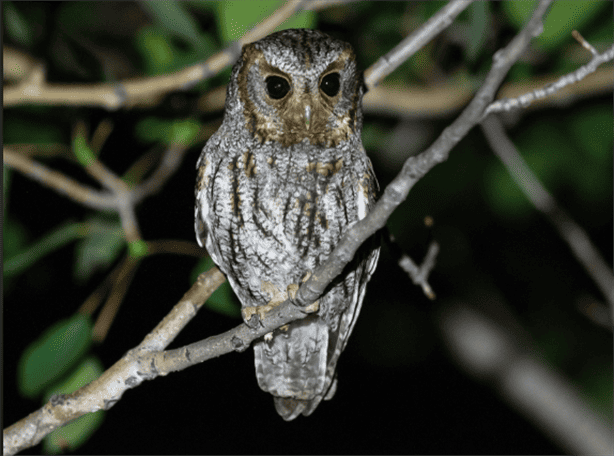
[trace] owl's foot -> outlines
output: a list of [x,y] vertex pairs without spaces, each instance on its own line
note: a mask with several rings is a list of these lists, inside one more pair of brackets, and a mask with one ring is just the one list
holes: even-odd
[[[262,282],[261,286],[261,290],[269,294],[271,298],[268,304],[259,306],[248,306],[241,309],[242,317],[244,321],[250,328],[255,329],[261,326],[261,322],[266,316],[266,314],[288,299],[294,300],[300,284],[292,284],[288,285],[285,291],[282,291],[270,282]],[[317,301],[301,309],[302,311],[309,314],[319,311],[319,301]],[[305,282],[311,274],[307,273],[302,281]]]
[[261,290],[266,293],[271,297],[270,301],[265,305],[257,306],[248,306],[241,309],[243,319],[248,326],[253,329],[258,328],[262,321],[269,312],[289,298],[294,299],[299,286],[298,284],[290,284],[284,292],[270,282],[261,282]]
[[269,305],[244,307],[241,310],[242,317],[245,323],[252,329],[257,329],[262,325],[261,321],[265,318],[266,314],[272,310],[275,306],[268,304]]

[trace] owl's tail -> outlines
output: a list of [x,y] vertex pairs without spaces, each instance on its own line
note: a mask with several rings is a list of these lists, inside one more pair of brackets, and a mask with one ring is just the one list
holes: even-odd
[[292,421],[301,413],[305,416],[310,416],[322,400],[331,400],[335,393],[337,386],[337,380],[336,375],[331,385],[326,394],[317,395],[316,397],[310,400],[303,400],[292,398],[274,397],[274,402],[277,413],[286,421]]
[[275,408],[278,414],[286,421],[290,421],[295,419],[301,413],[306,416],[310,415],[315,410],[322,398],[318,397],[310,400],[302,400],[291,398],[274,397]]

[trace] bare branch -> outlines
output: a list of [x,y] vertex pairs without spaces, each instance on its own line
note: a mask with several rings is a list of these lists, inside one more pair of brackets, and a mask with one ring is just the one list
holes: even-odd
[[164,94],[177,90],[184,90],[206,79],[213,77],[223,69],[235,61],[242,45],[259,39],[267,35],[302,7],[304,0],[291,0],[284,4],[270,16],[261,22],[236,43],[202,62],[169,74],[120,82],[115,84],[108,83],[100,84],[46,84],[43,67],[40,63],[30,72],[32,77],[27,80],[15,85],[4,87],[3,94],[4,107],[31,104],[82,106],[97,106],[111,110],[138,105],[149,106],[157,104]]
[[595,71],[599,65],[614,59],[614,45],[601,54],[595,54],[589,63],[581,67],[577,70],[561,77],[556,82],[546,85],[545,87],[537,89],[513,99],[504,98],[493,103],[484,111],[483,118],[485,118],[490,114],[504,111],[506,112],[516,108],[525,107],[529,106],[533,101],[545,98],[557,92],[568,85],[576,83]]
[[407,196],[411,188],[431,169],[437,164],[446,160],[452,148],[478,123],[484,109],[493,100],[495,91],[513,64],[519,57],[531,39],[542,30],[541,20],[551,2],[550,0],[541,0],[528,23],[509,45],[497,52],[494,57],[494,63],[483,84],[469,105],[462,113],[440,136],[427,150],[416,156],[408,158],[399,174],[386,188],[381,198],[366,217],[351,227],[345,234],[326,262],[318,267],[309,279],[297,291],[296,302],[302,306],[306,306],[315,301],[323,292],[328,283],[341,272],[346,263],[350,261],[361,244],[369,237],[384,226],[389,216]]
[[612,454],[612,424],[606,417],[598,415],[565,377],[544,365],[543,361],[523,349],[524,342],[510,334],[509,328],[503,328],[466,305],[449,305],[440,314],[440,326],[450,351],[463,369],[478,379],[492,383],[498,393],[515,409],[538,427],[556,443],[572,454]]
[[92,329],[92,340],[98,342],[102,342],[105,338],[114,320],[140,263],[140,261],[127,254],[116,270],[116,274],[112,274],[113,278],[108,284],[110,291],[105,303]]
[[405,271],[412,280],[415,285],[420,285],[424,293],[429,299],[434,300],[436,296],[428,282],[428,277],[435,265],[435,260],[439,251],[439,244],[433,240],[429,246],[427,253],[421,266],[416,265],[408,255],[404,253],[398,262],[399,266]]
[[156,366],[152,362],[152,352],[164,349],[196,314],[206,300],[225,279],[216,267],[198,277],[196,282],[171,311],[151,333],[147,335],[141,344],[130,351],[97,379],[69,395],[54,396],[43,407],[3,431],[4,454],[13,454],[40,442],[44,436],[61,426],[83,415],[103,409],[107,410],[120,400],[124,392],[139,385],[145,380],[154,379],[158,374]]
[[[431,87],[420,87],[411,85],[400,87],[383,84],[374,88],[367,93],[363,101],[363,108],[365,112],[386,114],[412,118],[429,119],[446,117],[459,110],[471,99],[474,88],[470,82],[464,78],[454,78],[444,84]],[[614,86],[614,67],[599,68],[592,76],[551,94],[545,98],[535,99],[526,109],[542,109],[552,106],[564,106],[582,98],[599,96],[608,93],[612,93]],[[554,84],[559,78],[552,76],[530,78],[517,83],[509,82],[502,85],[498,92],[501,98],[516,98],[528,92],[539,90],[543,87]],[[223,97],[218,109],[222,107],[224,102]]]
[[545,215],[571,249],[572,253],[601,291],[610,305],[611,310],[614,317],[614,276],[611,270],[584,230],[564,211],[532,172],[512,142],[506,134],[499,120],[493,117],[489,117],[482,122],[482,129],[491,148],[503,163],[514,180],[523,192],[536,208]]
[[146,197],[159,191],[166,181],[177,171],[183,160],[184,156],[188,149],[187,145],[175,144],[171,144],[164,153],[157,167],[148,178],[134,189],[131,196],[131,200],[136,204]]
[[364,76],[366,86],[368,90],[374,87],[432,39],[451,24],[456,17],[471,4],[473,0],[454,0],[451,1],[414,32],[403,40],[389,52],[381,58],[365,71]]
[[117,208],[117,201],[114,195],[109,192],[101,192],[85,186],[68,177],[14,151],[9,147],[3,147],[3,158],[4,164],[21,172],[28,177],[86,206],[94,209],[103,210],[113,209]]

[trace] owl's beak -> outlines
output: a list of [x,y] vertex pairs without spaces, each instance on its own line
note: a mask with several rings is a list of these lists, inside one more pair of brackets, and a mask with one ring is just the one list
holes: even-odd
[[305,116],[304,118],[305,122],[305,126],[308,131],[310,127],[311,109],[311,108],[308,104],[306,107],[305,105]]

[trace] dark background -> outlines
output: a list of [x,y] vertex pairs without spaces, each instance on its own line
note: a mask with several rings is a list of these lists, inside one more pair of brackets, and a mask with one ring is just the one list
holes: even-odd
[[[333,401],[323,402],[312,416],[286,423],[275,413],[272,397],[257,388],[252,351],[230,354],[129,390],[107,414],[101,426],[77,454],[299,453],[522,454],[556,454],[564,452],[500,398],[492,384],[475,380],[456,366],[443,344],[436,313],[452,301],[505,306],[530,335],[536,355],[571,381],[596,409],[611,415],[612,355],[611,333],[591,323],[575,308],[578,298],[602,299],[598,290],[547,221],[520,196],[508,206],[494,204],[492,179],[502,167],[486,144],[479,129],[474,129],[452,152],[449,160],[433,169],[414,189],[388,222],[399,243],[419,262],[433,237],[442,247],[430,282],[438,298],[431,303],[395,265],[386,247],[368,290],[360,318],[338,367],[339,387]],[[609,153],[591,157],[582,153],[582,136],[572,136],[578,116],[612,109],[611,93],[582,100],[567,108],[552,108],[521,113],[508,130],[513,141],[543,157],[537,169],[556,199],[586,231],[606,260],[612,262],[612,163],[611,120]],[[5,427],[35,411],[42,403],[21,398],[16,383],[16,366],[24,348],[55,321],[70,317],[110,270],[99,271],[83,284],[74,281],[75,245],[67,245],[44,257],[4,286],[3,327],[3,421]],[[27,131],[36,137],[39,127],[69,145],[71,128],[79,118],[92,126],[111,118],[115,127],[100,156],[102,163],[120,174],[151,147],[133,133],[144,116],[167,118],[191,116],[204,123],[219,120],[220,113],[201,114],[193,109],[197,92],[176,94],[176,102],[151,109],[110,112],[95,108],[5,108],[4,143],[27,142]],[[106,340],[91,350],[107,368],[143,339],[188,289],[196,258],[160,254],[143,260]],[[401,38],[400,26],[386,35],[383,24],[429,13],[417,5],[361,2],[319,12],[317,27],[352,42],[366,67]],[[177,239],[193,241],[193,190],[196,161],[203,143],[189,150],[181,167],[160,192],[138,205],[137,214],[144,240]],[[13,172],[5,222],[19,223],[27,240],[35,241],[66,220],[83,220],[93,212]],[[69,4],[15,3],[11,5],[38,33],[28,52],[49,62],[49,80],[101,82],[100,62],[81,49],[83,75],[54,63],[54,39],[61,36]],[[364,140],[383,189],[401,168],[386,158],[401,126],[415,132],[417,143],[429,144],[454,117],[425,120],[366,114],[364,125],[381,135]],[[507,43],[515,31],[501,6],[493,3],[487,13],[498,26],[478,56],[469,60],[465,49],[444,34],[428,57],[451,74],[462,65],[480,81],[496,47]],[[234,327],[241,322],[203,308],[169,348],[179,347]],[[540,50],[540,62],[529,65],[537,74],[564,74],[556,51]],[[55,157],[44,161],[48,166],[89,183],[79,166]],[[109,30],[90,35],[88,39],[116,50],[120,42],[131,43],[129,35],[117,37]],[[120,14],[134,14],[134,29],[150,20],[130,3]],[[194,12],[202,29],[212,33],[216,26],[210,14]],[[589,200],[578,182],[584,169],[591,171],[583,176],[597,186]],[[564,169],[557,161],[555,174],[547,171],[562,153],[561,141],[571,148]],[[369,29],[382,38],[381,49],[365,50]],[[586,22],[581,30],[601,27],[604,13]],[[421,223],[426,215],[434,217],[435,227],[429,230]],[[16,39],[4,31],[4,41],[17,46]],[[145,65],[134,56],[135,72]],[[126,45],[125,54],[131,58],[135,49]],[[40,454],[40,445],[23,452]],[[412,150],[411,134],[405,149]],[[611,5],[606,17],[611,26]]]

